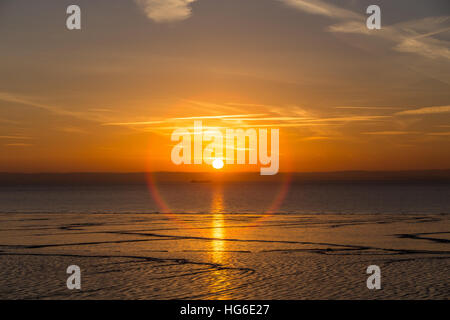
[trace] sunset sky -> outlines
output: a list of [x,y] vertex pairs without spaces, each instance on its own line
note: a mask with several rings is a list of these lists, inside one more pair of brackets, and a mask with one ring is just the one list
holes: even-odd
[[[0,172],[54,172],[91,171],[114,172],[211,170],[204,166],[174,166],[169,155],[173,146],[170,136],[174,129],[193,126],[194,120],[202,119],[204,125],[225,128],[280,128],[280,171],[450,169],[450,2],[446,0],[415,1],[295,0],[47,0],[0,0]],[[66,7],[77,3],[82,9],[82,31],[66,30]],[[382,30],[367,30],[365,10],[370,4],[378,4],[382,11]],[[224,170],[243,170],[238,165]]]

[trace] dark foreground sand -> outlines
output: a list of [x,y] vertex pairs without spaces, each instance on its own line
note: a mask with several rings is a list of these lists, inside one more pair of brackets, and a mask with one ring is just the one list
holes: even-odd
[[[188,214],[174,215],[152,214],[0,214],[0,299],[448,299],[450,295],[450,215],[277,215],[267,216],[232,214]],[[80,266],[82,273],[82,291],[69,291],[66,286],[66,268],[73,264]],[[380,266],[382,273],[382,290],[368,290],[366,286],[366,267],[373,264]]]

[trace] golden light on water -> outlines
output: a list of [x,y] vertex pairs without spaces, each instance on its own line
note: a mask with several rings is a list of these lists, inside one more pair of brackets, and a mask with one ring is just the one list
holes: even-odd
[[[211,238],[213,238],[211,246],[211,259],[214,264],[222,265],[226,263],[227,256],[226,249],[226,241],[221,240],[226,238],[224,224],[225,226],[224,217],[224,199],[222,187],[219,185],[214,187],[211,209],[212,217],[211,234]],[[222,292],[229,286],[229,280],[227,276],[226,270],[222,270],[218,269],[213,272],[211,286],[214,291],[221,292],[219,299],[225,299],[230,298]]]
[[212,227],[211,238],[216,239],[212,241],[212,246],[213,262],[218,264],[222,264],[223,260],[223,253],[225,246],[225,241],[219,240],[225,238],[224,225],[224,218],[223,211],[224,207],[223,198],[223,191],[221,186],[216,186],[214,190],[212,202],[212,206],[211,211],[213,215],[212,223]]

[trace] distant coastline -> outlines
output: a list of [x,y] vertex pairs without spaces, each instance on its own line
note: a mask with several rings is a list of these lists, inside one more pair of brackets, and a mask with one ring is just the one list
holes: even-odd
[[281,182],[289,179],[292,183],[450,183],[450,169],[445,170],[390,171],[348,171],[326,172],[306,172],[280,173],[274,176],[260,176],[258,172],[246,173],[232,173],[220,174],[204,172],[190,173],[192,172],[162,172],[146,173],[142,172],[132,173],[102,173],[98,172],[60,173],[0,173],[0,186],[17,185],[97,185],[109,185],[144,184],[148,183],[150,176],[157,182],[182,182],[189,183],[193,181],[206,181],[214,183],[219,182],[229,183],[246,182]]

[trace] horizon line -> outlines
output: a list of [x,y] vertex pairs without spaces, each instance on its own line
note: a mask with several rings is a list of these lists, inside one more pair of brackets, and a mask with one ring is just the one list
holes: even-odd
[[[182,174],[251,174],[258,174],[259,176],[259,171],[229,171],[225,172],[221,171],[75,171],[53,172],[49,171],[29,172],[23,172],[16,171],[12,172],[4,171],[0,171],[0,174],[69,174],[138,174],[159,173]],[[437,171],[450,171],[450,168],[446,168],[444,169],[420,169],[398,170],[368,170],[364,169],[346,170],[318,171],[282,171],[278,172],[275,176],[279,174],[302,174],[325,173],[352,173],[360,172],[371,173],[408,172],[414,172]]]

